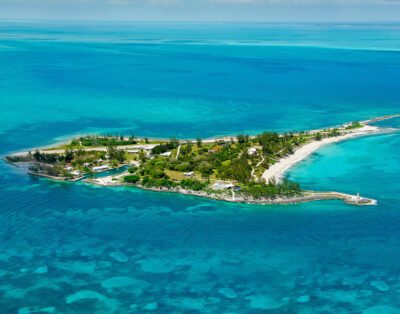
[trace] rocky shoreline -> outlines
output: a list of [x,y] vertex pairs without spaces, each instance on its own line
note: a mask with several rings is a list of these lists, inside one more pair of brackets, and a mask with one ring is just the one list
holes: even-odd
[[228,192],[216,193],[211,190],[205,191],[197,191],[180,188],[179,187],[173,188],[162,188],[146,187],[139,184],[134,184],[115,182],[108,184],[101,184],[92,179],[87,179],[83,182],[99,186],[128,187],[133,187],[149,191],[169,193],[173,193],[191,196],[206,198],[214,200],[236,203],[248,204],[269,205],[282,205],[303,203],[315,201],[330,200],[341,200],[348,204],[357,205],[376,205],[377,201],[376,200],[338,192],[330,191],[331,192],[304,191],[299,195],[291,197],[267,198],[255,198],[250,196],[240,195],[238,196]]

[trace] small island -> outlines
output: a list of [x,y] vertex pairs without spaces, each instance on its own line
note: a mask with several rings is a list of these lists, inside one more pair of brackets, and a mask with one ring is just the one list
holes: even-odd
[[341,126],[305,132],[291,132],[280,134],[273,132],[264,132],[255,136],[240,134],[235,137],[224,137],[212,139],[201,139],[191,140],[138,138],[134,136],[112,135],[91,135],[78,137],[54,147],[38,149],[26,152],[18,153],[5,157],[6,162],[15,165],[30,174],[55,180],[70,181],[80,181],[105,186],[133,186],[144,189],[185,194],[227,201],[257,204],[282,204],[339,199],[353,205],[375,205],[376,200],[333,191],[324,192],[302,190],[299,184],[284,179],[284,173],[295,164],[305,158],[324,145],[357,137],[391,131],[371,125],[371,123],[400,116],[392,115],[364,121],[347,123]]

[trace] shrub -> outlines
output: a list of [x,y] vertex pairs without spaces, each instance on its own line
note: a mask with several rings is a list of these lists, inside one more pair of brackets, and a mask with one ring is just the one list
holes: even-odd
[[199,191],[203,189],[207,186],[207,184],[195,179],[185,179],[180,182],[180,186],[185,189],[191,189],[189,190]]
[[136,183],[140,180],[140,177],[136,175],[128,175],[123,178],[124,182],[129,183],[135,184]]
[[138,169],[138,167],[137,167],[133,165],[134,166],[130,166],[128,170],[128,172],[132,174],[136,172]]

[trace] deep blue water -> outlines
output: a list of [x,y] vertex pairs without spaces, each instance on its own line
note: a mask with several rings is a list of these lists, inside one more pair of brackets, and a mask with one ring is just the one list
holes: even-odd
[[[57,183],[27,176],[11,166],[0,162],[0,313],[144,313],[392,313],[400,313],[400,216],[399,211],[400,135],[393,133],[354,140],[326,147],[293,169],[287,176],[308,188],[359,193],[378,199],[378,207],[355,207],[336,202],[322,202],[285,206],[254,206],[230,204],[191,197],[121,188],[99,188],[83,184]],[[164,137],[204,137],[272,129],[281,131],[311,129],[400,111],[400,25],[390,24],[375,25],[171,24],[18,23],[0,22],[0,154],[51,143],[75,134],[109,132]],[[399,120],[393,120],[386,125],[399,128]]]

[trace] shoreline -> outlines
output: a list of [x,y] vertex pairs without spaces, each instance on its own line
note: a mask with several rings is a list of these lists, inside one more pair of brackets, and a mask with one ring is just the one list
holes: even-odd
[[[49,145],[33,147],[23,151],[12,152],[7,155],[12,156],[18,156],[25,155],[38,149],[42,153],[48,154],[57,153],[62,153],[66,150],[62,149],[53,149],[60,145],[65,145],[71,142],[75,137],[59,141]],[[203,143],[211,143],[221,141],[226,141],[235,140],[236,135],[226,135],[218,136],[206,138],[201,138]],[[372,118],[367,120],[360,121],[363,125],[368,126],[372,123],[380,122],[381,121],[400,117],[400,114],[394,114],[392,115],[387,115],[379,117]],[[130,149],[153,144],[138,143],[138,144],[125,145],[117,146],[117,149]],[[100,151],[104,151],[107,149],[104,147],[84,147],[83,150]],[[163,142],[169,140],[166,138],[149,137],[148,140],[157,142],[159,141]],[[189,138],[187,139],[177,139],[180,143],[184,143],[189,142],[195,143],[197,139]],[[319,132],[325,129],[315,129],[306,131],[311,134]],[[140,137],[140,136],[136,138],[140,141],[144,141],[145,137]],[[344,124],[336,126],[340,128],[351,123],[344,123]],[[85,136],[85,134],[80,134],[76,136],[79,136]],[[255,138],[256,136],[251,135],[250,138]],[[369,127],[378,128],[381,130],[381,128],[373,126]],[[327,129],[330,129],[336,128],[334,126]],[[294,132],[297,134],[301,132]]]
[[[175,193],[206,198],[216,200],[238,203],[255,204],[263,205],[270,204],[289,204],[300,203],[323,200],[341,200],[348,204],[359,205],[376,205],[378,201],[354,195],[337,192],[309,191],[301,190],[291,194],[286,194],[282,193],[281,196],[267,196],[264,194],[252,196],[252,193],[236,193],[231,182],[228,189],[222,192],[208,187],[200,190],[192,190],[182,186],[150,187],[144,186],[140,183],[124,183],[122,179],[128,172],[124,172],[117,175],[107,175],[101,178],[88,178],[83,174],[78,178],[56,177],[49,175],[38,173],[25,169],[29,174],[52,180],[76,182],[81,180],[86,183],[101,186],[129,186],[151,191]],[[397,129],[384,128],[370,125],[369,124],[392,118],[399,117],[399,114],[395,114],[371,119],[360,122],[347,123],[337,127],[333,127],[305,132],[307,133],[306,141],[285,156],[279,158],[278,161],[271,165],[264,171],[259,179],[256,176],[255,181],[270,184],[280,183],[288,170],[301,161],[307,158],[323,146],[348,140],[352,138],[387,133]],[[153,143],[149,144],[132,144],[115,146],[117,150],[125,150],[130,148],[162,145],[159,143]],[[229,141],[233,143],[239,140],[235,138],[226,136],[212,139],[203,139],[203,143],[210,143],[218,141]],[[65,150],[53,146],[52,151],[47,149],[52,146],[46,146],[46,150],[40,149],[43,154],[52,154],[63,153]],[[106,151],[108,146],[100,146],[96,147],[84,147],[83,150],[92,151]],[[9,156],[20,156],[27,155],[29,152],[20,152]],[[10,164],[22,169],[17,163],[6,161]],[[189,142],[194,142],[194,140],[179,140],[180,143]],[[302,132],[293,134],[297,136],[302,136]],[[179,143],[178,152],[181,147]],[[106,172],[112,169],[107,169]]]
[[139,184],[132,184],[117,182],[112,182],[109,184],[110,181],[102,183],[92,179],[87,179],[82,181],[87,184],[103,187],[129,187],[147,191],[179,194],[187,196],[191,196],[210,199],[217,201],[223,201],[231,203],[261,205],[285,205],[305,203],[315,201],[336,200],[340,200],[347,204],[365,206],[377,205],[377,200],[350,194],[333,191],[303,191],[302,194],[290,197],[262,198],[257,199],[250,196],[241,196],[237,197],[228,195],[228,193],[217,194],[215,193],[209,193],[205,191],[197,191],[180,188],[174,188],[170,189],[166,188],[161,188],[145,187]]
[[322,147],[327,145],[341,142],[352,139],[358,137],[368,136],[373,135],[386,133],[388,131],[386,130],[375,126],[366,125],[352,132],[335,137],[325,138],[319,141],[314,141],[306,144],[297,149],[293,154],[283,158],[268,168],[262,175],[262,179],[268,182],[275,179],[277,183],[283,180],[285,173],[298,163],[304,160],[310,156]]

